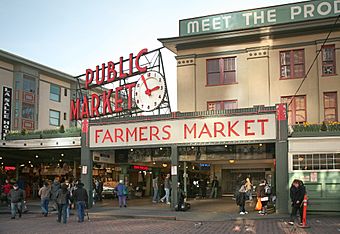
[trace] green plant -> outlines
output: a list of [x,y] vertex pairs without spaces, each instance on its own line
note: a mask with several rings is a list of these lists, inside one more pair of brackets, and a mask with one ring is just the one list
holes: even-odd
[[323,121],[320,129],[322,131],[327,131],[327,126],[325,121]]
[[21,130],[21,135],[27,135],[28,134],[28,130],[24,128]]

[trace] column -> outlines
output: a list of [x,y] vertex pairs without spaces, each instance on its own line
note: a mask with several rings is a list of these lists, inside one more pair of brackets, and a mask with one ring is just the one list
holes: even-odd
[[119,180],[123,180],[125,184],[126,183],[129,183],[129,176],[128,172],[129,166],[128,164],[122,164],[124,165],[120,165],[121,171],[121,173],[119,175]]
[[178,202],[178,192],[177,194],[178,186],[178,149],[177,145],[173,145],[172,147],[171,145],[171,179],[172,183],[171,198],[171,207],[173,210]]
[[92,175],[93,165],[92,154],[89,147],[88,142],[86,139],[87,135],[88,134],[83,132],[81,135],[81,180],[84,185],[84,187],[88,192],[89,198],[88,203],[90,208],[92,207],[93,201],[92,191],[93,191]]
[[[289,198],[288,196],[289,192],[288,175],[288,125],[287,118],[286,105],[277,105],[277,129],[276,152],[276,177],[275,175],[276,183],[276,193],[277,197],[276,204],[276,212],[281,214],[288,213],[289,202]],[[283,107],[284,109],[279,110]],[[278,112],[282,112],[281,114]]]

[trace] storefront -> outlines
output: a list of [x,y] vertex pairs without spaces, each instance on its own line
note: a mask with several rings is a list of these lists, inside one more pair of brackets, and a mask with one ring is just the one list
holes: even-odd
[[[231,183],[238,176],[251,176],[254,181],[267,178],[274,188],[277,198],[276,209],[280,214],[288,211],[287,136],[287,123],[284,106],[281,105],[277,107],[260,107],[216,112],[174,113],[166,115],[157,115],[141,117],[100,120],[91,120],[88,125],[88,129],[83,129],[81,155],[82,179],[88,189],[92,189],[93,165],[94,152],[111,152],[115,155],[113,164],[120,169],[119,179],[123,179],[129,183],[143,182],[146,194],[150,194],[152,173],[171,173],[172,185],[172,204],[176,204],[177,198],[177,182],[185,183],[187,192],[196,193],[189,188],[192,184],[189,178],[199,177],[208,180],[213,175],[218,176],[221,181],[222,193],[231,193],[235,185]],[[143,175],[141,180],[139,175]]]

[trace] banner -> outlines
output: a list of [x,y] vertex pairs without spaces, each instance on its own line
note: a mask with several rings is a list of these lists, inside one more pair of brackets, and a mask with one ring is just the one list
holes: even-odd
[[130,147],[135,146],[196,143],[202,143],[206,144],[222,142],[239,141],[272,140],[276,139],[276,125],[275,114],[267,114],[263,115],[253,115],[226,117],[187,118],[185,119],[175,119],[155,121],[149,121],[130,123],[121,123],[106,125],[90,126],[90,147],[122,147],[126,146]]
[[4,86],[3,87],[2,106],[2,118],[1,135],[1,139],[4,140],[7,134],[11,129],[11,114],[12,96],[12,88]]

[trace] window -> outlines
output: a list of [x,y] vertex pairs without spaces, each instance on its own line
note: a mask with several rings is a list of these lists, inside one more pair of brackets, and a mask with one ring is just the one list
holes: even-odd
[[329,153],[327,154],[294,154],[293,157],[293,170],[339,170],[340,168],[340,153]]
[[67,93],[67,89],[65,87],[64,90],[64,95],[66,98],[68,91]]
[[64,111],[64,120],[67,120],[67,115]]
[[230,100],[226,101],[222,101],[208,102],[207,104],[207,108],[209,111],[222,110],[236,109],[237,107],[237,100]]
[[209,86],[220,85],[231,84],[236,83],[236,57],[232,57],[230,58],[224,58],[207,60],[207,85]]
[[[295,99],[294,97],[292,102],[291,103],[292,97],[290,96],[286,97],[281,97],[281,103],[287,103],[288,107],[288,123],[291,125],[302,123],[307,121],[306,110],[306,96],[295,96]],[[289,104],[290,102],[290,106]]]
[[304,53],[304,49],[299,49],[301,50],[296,50],[286,51],[280,52],[280,65],[281,71],[280,75],[281,79],[304,78],[305,74]]
[[329,75],[335,75],[336,73],[336,60],[335,49],[335,45],[327,45],[322,48],[322,75],[326,76]]
[[34,105],[26,103],[22,103],[22,118],[29,119],[33,120],[34,118]]
[[36,89],[36,85],[35,78],[28,76],[24,74],[23,77],[23,89],[26,93],[27,92],[35,93]]
[[59,126],[60,124],[60,113],[59,111],[51,110],[49,112],[49,124],[55,126]]
[[337,92],[325,92],[324,95],[324,120],[327,121],[337,121]]
[[61,90],[59,86],[54,84],[51,84],[50,87],[50,100],[57,101],[55,102],[60,102],[60,94]]

